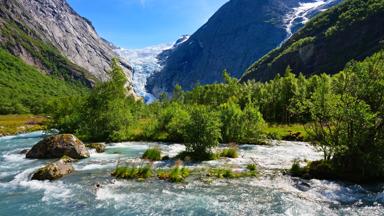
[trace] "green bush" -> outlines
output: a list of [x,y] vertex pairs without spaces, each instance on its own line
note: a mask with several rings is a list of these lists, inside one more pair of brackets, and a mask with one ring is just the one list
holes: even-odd
[[206,156],[210,155],[212,146],[213,147],[219,146],[219,141],[221,138],[221,123],[218,114],[215,112],[209,111],[207,107],[201,106],[192,107],[190,113],[191,118],[186,127],[185,131],[184,138],[186,142],[187,151],[193,154],[194,159],[201,160],[207,160]]
[[234,158],[238,158],[239,156],[238,152],[238,148],[235,146],[227,148],[226,148],[222,150],[219,154],[220,157]]
[[145,151],[142,157],[142,159],[145,159],[155,161],[159,161],[162,159],[161,155],[161,151],[159,147],[153,147],[155,148],[150,148]]

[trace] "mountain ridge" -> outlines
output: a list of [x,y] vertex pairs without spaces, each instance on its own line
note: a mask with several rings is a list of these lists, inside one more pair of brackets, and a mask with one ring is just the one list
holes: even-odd
[[[104,81],[108,79],[108,73],[113,58],[118,57],[113,51],[113,47],[100,37],[99,37],[92,24],[89,20],[81,16],[64,0],[1,0],[0,12],[0,30],[1,46],[16,56],[20,57],[29,64],[33,65],[48,74],[58,73],[62,76],[68,76],[92,86],[97,81]],[[130,81],[131,78],[131,68],[127,63],[122,61],[121,65]]]
[[380,0],[370,0],[366,1],[358,0],[346,0],[341,4],[317,16],[279,48],[272,51],[249,67],[246,73],[242,76],[241,80],[246,81],[252,79],[266,81],[273,78],[275,75],[284,73],[286,67],[290,66],[295,73],[302,73],[306,75],[318,74],[324,72],[332,74],[341,70],[350,60],[361,60],[379,50],[381,46],[379,42],[384,40],[384,19],[384,1]]
[[[219,82],[223,81],[222,71],[226,68],[231,75],[239,78],[248,67],[256,60],[280,44],[287,36],[285,19],[288,14],[292,12],[293,8],[299,7],[301,3],[315,2],[320,0],[308,0],[304,1],[294,0],[285,1],[281,0],[253,1],[255,0],[231,0],[220,8],[213,16],[182,45],[172,52],[165,63],[163,68],[160,72],[153,75],[148,82],[147,89],[158,97],[163,92],[170,93],[177,84],[181,85],[185,90],[189,90],[199,83],[204,84]],[[323,3],[335,1],[322,1]],[[316,14],[315,10],[310,16]],[[295,26],[300,24],[298,21]]]

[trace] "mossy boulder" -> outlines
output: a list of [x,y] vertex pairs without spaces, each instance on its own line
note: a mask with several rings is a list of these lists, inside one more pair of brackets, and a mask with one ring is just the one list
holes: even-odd
[[66,155],[71,158],[78,159],[88,158],[90,156],[88,151],[82,141],[81,141],[73,135],[69,134],[62,134],[60,135],[56,135],[48,137],[44,139],[32,147],[32,149],[27,153],[26,157],[33,159],[41,159],[60,158]]
[[98,143],[90,143],[92,144],[88,144],[84,145],[88,148],[97,150],[96,151],[96,152],[101,153],[105,152],[105,150],[106,146],[104,144]]
[[66,156],[63,156],[62,158],[39,169],[33,174],[32,179],[33,180],[55,180],[60,178],[73,172],[74,171],[74,167],[72,166],[72,162],[75,160],[71,158]]

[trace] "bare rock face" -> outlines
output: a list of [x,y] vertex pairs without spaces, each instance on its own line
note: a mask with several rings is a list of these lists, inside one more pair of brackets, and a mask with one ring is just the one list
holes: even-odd
[[48,137],[44,139],[32,147],[32,149],[27,153],[26,158],[37,159],[62,158],[60,157],[67,156],[76,159],[80,159],[87,158],[90,156],[88,151],[84,144],[77,138],[73,135],[69,134],[62,134]]
[[[15,23],[24,32],[34,38],[42,41],[49,46],[53,45],[58,50],[70,61],[90,74],[85,77],[93,83],[97,80],[105,81],[109,79],[108,72],[111,68],[112,61],[117,55],[113,50],[113,45],[100,37],[98,35],[90,21],[76,13],[65,0],[0,0],[0,30],[6,27],[2,27],[2,23],[6,26]],[[34,55],[31,55],[30,50],[18,42],[15,47],[5,47],[28,63],[44,70],[42,63],[38,61]],[[132,71],[130,66],[122,60],[120,60],[123,69],[129,80],[127,87],[131,89],[131,83]],[[11,42],[5,46],[11,46]],[[0,32],[0,43],[1,41],[1,30]],[[50,73],[49,69],[45,72]]]
[[[301,27],[304,16],[311,17],[326,8],[321,8],[312,10],[304,9],[297,11],[300,7],[302,3],[312,3],[316,0],[230,0],[224,5],[198,30],[185,42],[176,48],[166,53],[166,58],[162,61],[163,69],[159,72],[154,74],[148,81],[147,89],[153,94],[157,96],[164,92],[171,94],[174,88],[177,84],[181,85],[184,90],[189,90],[193,88],[198,84],[209,84],[223,81],[223,72],[225,69],[233,76],[239,78],[250,65],[283,42],[287,37]],[[327,0],[326,2],[337,2],[340,0]],[[164,54],[159,57],[163,58]]]
[[55,180],[60,178],[73,172],[74,168],[71,163],[74,161],[73,159],[65,156],[63,157],[57,161],[49,164],[39,169],[33,174],[32,179],[33,180]]
[[[101,38],[97,34],[90,21],[79,15],[73,10],[65,0],[19,0],[19,2],[30,19],[30,23],[43,34],[53,44],[67,56],[71,61],[87,70],[97,78],[101,80],[105,80],[108,78],[106,73],[110,68],[112,58],[116,56],[111,45],[107,43]],[[128,76],[130,68],[125,68]]]

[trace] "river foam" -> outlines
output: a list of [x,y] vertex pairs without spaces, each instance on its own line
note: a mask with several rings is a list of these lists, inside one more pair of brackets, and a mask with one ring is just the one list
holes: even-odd
[[[266,146],[243,145],[239,147],[240,158],[234,159],[222,159],[215,161],[207,161],[200,164],[187,164],[191,169],[210,166],[225,166],[235,169],[244,169],[248,163],[257,163],[261,174],[259,178],[248,178],[232,180],[224,179],[218,179],[210,181],[188,180],[180,185],[157,180],[148,180],[143,182],[119,180],[115,180],[110,174],[116,165],[118,161],[134,161],[138,163],[144,162],[139,158],[147,148],[155,146],[159,147],[164,155],[174,156],[185,150],[185,146],[180,144],[173,144],[138,142],[130,142],[107,144],[105,153],[98,153],[94,150],[90,150],[90,158],[74,162],[75,172],[58,181],[38,181],[30,180],[31,174],[51,160],[27,160],[24,155],[18,154],[22,149],[29,148],[41,138],[25,136],[21,138],[17,136],[13,138],[0,140],[0,196],[5,198],[0,200],[1,215],[120,215],[384,215],[384,185],[363,186],[341,182],[318,180],[305,180],[284,175],[279,170],[289,168],[295,158],[314,160],[321,159],[322,155],[307,143],[297,142],[280,142],[274,141],[272,145]],[[154,167],[170,167],[173,163],[163,162],[155,162]]]

